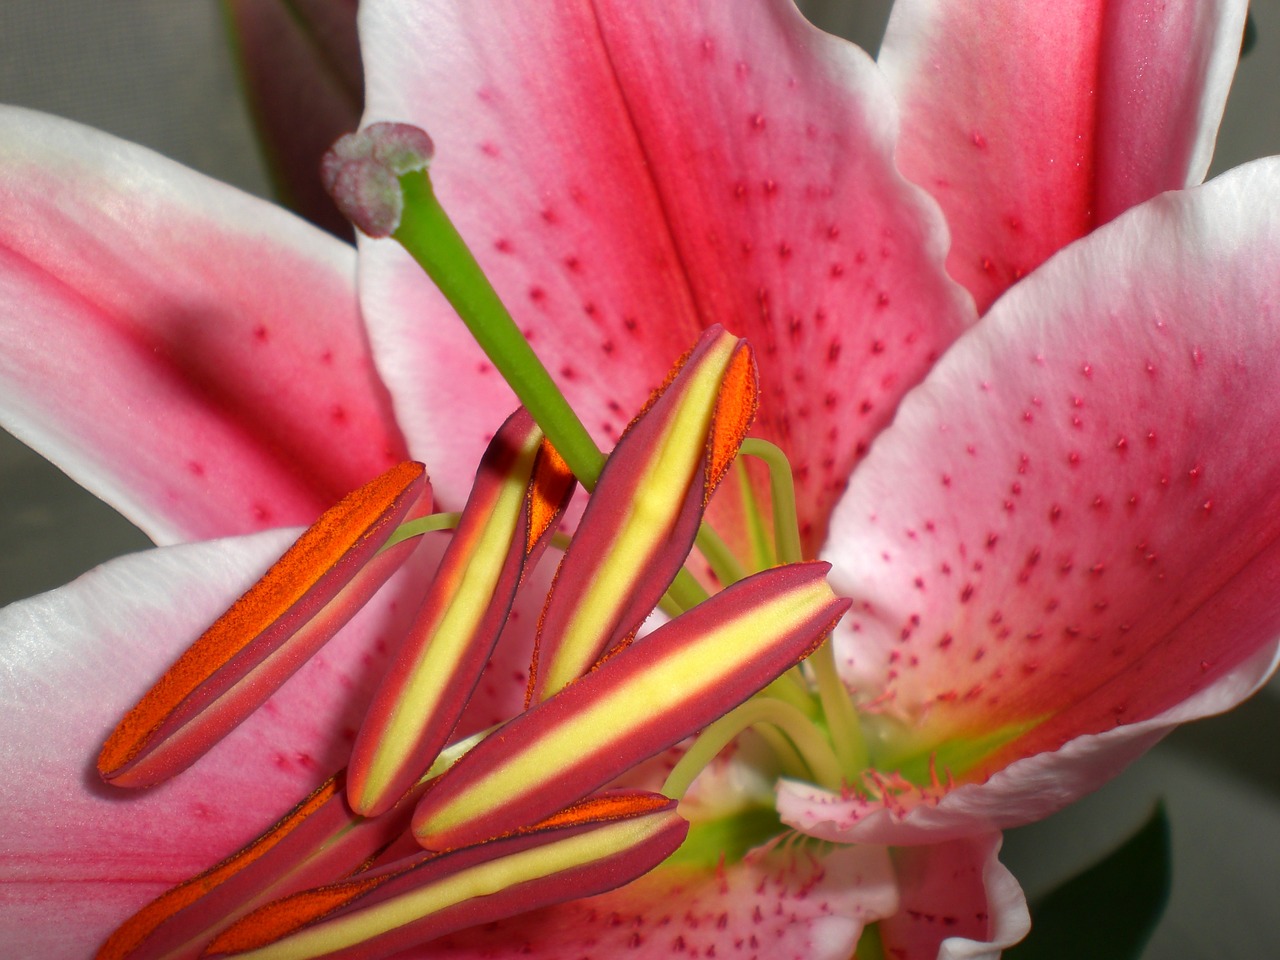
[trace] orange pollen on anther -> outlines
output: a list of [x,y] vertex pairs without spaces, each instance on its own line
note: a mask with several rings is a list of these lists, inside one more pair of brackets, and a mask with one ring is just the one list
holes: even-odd
[[531,552],[552,524],[558,521],[567,488],[576,481],[572,471],[550,442],[544,439],[541,444],[529,494],[529,520],[525,551],[527,555]]
[[306,891],[272,903],[256,911],[213,940],[205,950],[206,954],[239,953],[260,947],[273,942],[307,924],[330,914],[377,887],[388,879],[387,875],[363,880],[351,880]]
[[597,822],[624,818],[630,816],[638,816],[664,808],[670,803],[667,798],[658,794],[636,793],[617,793],[589,797],[539,822],[534,826],[518,832],[532,832],[537,830],[574,825],[586,822]]
[[755,416],[758,405],[758,378],[751,348],[744,342],[734,353],[724,374],[714,413],[709,441],[709,460],[704,505],[708,501],[735,457]]
[[98,769],[104,776],[130,762],[146,744],[151,734],[180,703],[300,600],[353,548],[376,531],[390,509],[425,472],[424,465],[410,461],[399,465],[347,496],[320,517],[267,573],[201,636],[126,715],[104,745],[98,759]]

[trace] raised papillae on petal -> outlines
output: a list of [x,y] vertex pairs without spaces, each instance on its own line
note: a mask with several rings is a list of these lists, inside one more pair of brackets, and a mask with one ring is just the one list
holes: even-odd
[[429,509],[430,489],[422,463],[405,462],[352,493],[320,517],[265,575],[201,636],[125,716],[101,750],[97,766],[104,779],[121,786],[149,786],[188,767],[258,706],[358,610],[404,559],[414,542],[406,541],[374,557],[404,517]]
[[747,699],[814,650],[849,605],[834,595],[825,580],[827,564],[807,563],[774,568],[742,580],[607,659],[549,699],[540,702],[487,738],[428,790],[414,815],[414,831],[424,848],[442,850],[504,834],[549,815],[607,783],[645,759],[680,741]]
[[353,747],[348,794],[353,809],[367,817],[386,811],[414,784],[448,740],[496,644],[528,562],[537,560],[574,488],[574,479],[523,408],[512,415],[498,432],[478,470],[474,488],[413,626],[403,641],[373,701]]
[[546,699],[585,671],[603,654],[630,638],[657,604],[690,552],[706,505],[735,455],[753,418],[757,400],[756,366],[749,345],[716,326],[705,332],[694,349],[684,357],[641,414],[631,423],[606,463],[572,543],[561,564],[540,623],[530,683],[531,700]]
[[[1257,684],[1237,682],[1236,670],[1271,658],[1280,629],[1280,465],[1275,438],[1280,437],[1280,299],[1280,238],[1274,212],[1280,201],[1280,160],[1249,163],[1205,185],[1144,203],[1070,247],[1010,291],[904,403],[895,422],[855,476],[835,518],[829,551],[836,588],[854,600],[837,658],[876,730],[872,761],[881,769],[927,785],[929,765],[971,791],[1008,766],[1000,787],[1010,816],[1042,816],[1114,773],[1138,751],[1122,734],[1129,729],[1143,745],[1159,734],[1144,723],[1226,684],[1205,709],[1226,709]],[[1019,789],[1014,763],[1033,754],[1043,759]],[[1093,751],[1067,750],[1080,737],[1113,735]]]
[[210,944],[206,956],[238,955],[258,959],[340,957],[373,960],[458,930],[560,902],[602,893],[643,875],[680,847],[689,826],[675,810],[676,802],[656,794],[617,792],[590,798],[535,825],[501,839],[439,854],[421,854],[346,881],[292,896],[253,913]]
[[1133,206],[1162,192],[1198,183],[1206,173],[1238,54],[1247,3],[1241,0],[1152,5],[1144,0],[1067,0],[1049,5],[1004,0],[975,4],[901,0],[895,3],[878,60],[904,111],[897,157],[905,174],[933,194],[947,214],[953,240],[947,267],[973,294],[981,310],[1057,250]]

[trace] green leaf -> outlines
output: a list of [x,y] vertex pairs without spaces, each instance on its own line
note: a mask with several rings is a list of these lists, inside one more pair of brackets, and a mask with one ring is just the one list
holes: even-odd
[[1171,881],[1171,847],[1169,822],[1162,803],[1157,805],[1150,818],[1133,836],[1104,859],[1031,904],[1032,930],[1026,941],[1005,952],[1006,960],[1075,960],[1084,956],[1096,960],[1136,960],[1141,954],[1166,907]]

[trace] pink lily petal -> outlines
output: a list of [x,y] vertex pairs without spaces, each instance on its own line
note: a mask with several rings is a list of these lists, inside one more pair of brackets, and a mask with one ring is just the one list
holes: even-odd
[[[1078,737],[1118,729],[1151,740],[1137,725],[1223,683],[1202,705],[1216,711],[1239,701],[1259,681],[1257,662],[1269,663],[1280,627],[1280,602],[1271,586],[1280,569],[1280,462],[1259,439],[1280,430],[1280,341],[1275,278],[1280,275],[1280,239],[1272,212],[1280,202],[1280,159],[1244,166],[1201,188],[1161,196],[1070,247],[1009,293],[903,405],[897,420],[855,477],[832,525],[833,582],[854,601],[840,658],[888,744],[873,759],[886,774],[908,767],[919,784],[933,761],[939,778],[978,783],[1019,758],[1056,750]],[[1034,811],[1040,816],[1084,791],[1100,774],[1070,773],[1064,760],[1060,789]],[[1115,773],[1132,754],[1123,733],[1113,745]]]
[[[423,127],[435,141],[432,182],[482,266],[597,439],[610,441],[700,329],[715,321],[751,340],[761,354],[761,431],[795,456],[802,514],[813,547],[847,474],[908,389],[973,317],[967,298],[942,273],[947,233],[931,201],[901,179],[893,164],[895,111],[873,63],[858,48],[814,30],[786,0],[745,0],[737,3],[569,2],[537,7],[504,0],[396,4],[372,0],[360,10],[368,82],[365,121],[400,120]],[[484,439],[512,401],[436,292],[393,243],[362,241],[362,296],[379,362],[412,445],[431,462],[441,501],[459,503]],[[456,411],[444,423],[426,411]]]
[[278,210],[134,146],[65,121],[7,107],[0,115],[0,315],[0,422],[164,543],[308,522],[344,494],[407,456],[384,390],[375,377],[354,297],[350,249]]
[[615,892],[530,913],[505,922],[475,928],[434,941],[428,952],[432,960],[458,960],[481,957],[550,960],[583,956],[666,960],[673,957],[756,955],[774,960],[848,960],[865,924],[891,914],[897,903],[888,857],[883,849],[872,847],[840,847],[819,857],[801,845],[781,845],[753,852],[742,861],[715,869],[669,864]]
[[92,763],[97,748],[123,713],[186,644],[288,546],[296,531],[273,531],[248,538],[154,550],[112,561],[64,588],[5,608],[0,614],[0,697],[23,723],[10,726],[0,747],[0,805],[7,823],[0,867],[0,942],[50,960],[88,957],[116,926],[163,890],[210,866],[256,836],[343,763],[379,668],[372,655],[380,638],[402,633],[413,610],[396,606],[394,588],[377,598],[260,710],[206,756],[197,776],[181,777],[143,793],[116,790],[99,782]]
[[279,196],[293,210],[339,237],[350,238],[353,231],[321,185],[319,174],[320,159],[337,138],[357,128],[362,107],[363,80],[355,27],[357,0],[227,0],[226,7],[251,111]]
[[1099,733],[1076,737],[1058,750],[1018,759],[983,783],[965,783],[940,796],[906,796],[900,809],[868,804],[865,800],[835,796],[811,785],[785,781],[778,786],[778,809],[784,821],[807,834],[840,842],[882,843],[903,845],[928,844],[971,836],[977,831],[1002,829],[1041,820],[1104,784],[1178,725],[1228,710],[1258,691],[1280,666],[1280,649],[1265,649],[1210,687],[1157,717]]
[[899,910],[881,922],[879,929],[886,958],[905,960],[998,960],[1002,950],[1023,939],[1031,926],[1024,895],[1013,875],[996,859],[1002,842],[999,834],[989,834],[935,845],[894,850],[892,855],[901,901]]
[[1246,0],[1152,6],[1144,0],[1085,0],[1047,5],[1006,0],[977,4],[924,0],[904,0],[895,4],[878,60],[903,109],[903,131],[898,156],[904,174],[933,193],[946,213],[954,239],[947,266],[985,311],[1001,292],[1063,246],[1159,192],[1198,184],[1207,171],[1227,92],[1238,60]]

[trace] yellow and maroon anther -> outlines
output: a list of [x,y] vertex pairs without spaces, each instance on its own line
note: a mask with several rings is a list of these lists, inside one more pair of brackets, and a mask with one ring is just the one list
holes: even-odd
[[572,543],[562,561],[540,623],[530,682],[530,702],[545,699],[588,670],[602,655],[630,638],[657,604],[690,553],[707,502],[730,465],[755,414],[758,388],[755,364],[749,344],[713,326],[675,368],[665,384],[625,432],[606,463]]
[[556,903],[603,893],[642,876],[675,851],[687,836],[688,824],[676,811],[676,803],[660,795],[638,792],[616,792],[588,799],[533,826],[495,840],[439,854],[425,853],[348,880],[286,898],[249,915],[210,944],[205,956],[237,955],[261,960],[342,957],[346,960],[375,960],[452,932]]
[[378,818],[362,818],[352,813],[345,801],[346,770],[331,777],[263,834],[223,861],[167,891],[120,926],[98,951],[94,960],[187,960],[222,931],[257,908],[294,893],[341,880],[360,871],[422,852],[408,830],[414,806],[431,779],[440,775],[479,741],[478,734],[450,745],[400,804]]
[[413,808],[409,805],[375,821],[353,817],[343,801],[344,773],[339,774],[328,780],[259,838],[231,857],[166,892],[117,929],[98,951],[95,960],[151,960],[188,955],[254,908],[281,897],[349,875],[404,832]]
[[355,742],[349,768],[348,799],[355,812],[373,817],[390,808],[413,786],[449,738],[486,665],[506,619],[524,571],[546,545],[573,490],[574,478],[525,411],[519,410],[497,433],[480,465],[470,497],[417,618],[378,689]]
[[417,541],[407,540],[379,554],[379,549],[401,522],[430,510],[430,489],[423,464],[406,461],[351,494],[321,516],[265,575],[194,643],[121,721],[100,752],[97,768],[104,779],[116,785],[138,787],[156,784],[191,765],[242,721],[346,623],[405,560]]
[[413,831],[425,849],[443,850],[497,836],[542,818],[610,782],[634,766],[697,731],[759,691],[814,650],[847,608],[849,601],[835,597],[825,579],[829,564],[813,562],[774,568],[742,580],[612,656],[550,698],[531,707],[482,742],[430,786],[414,814]]

